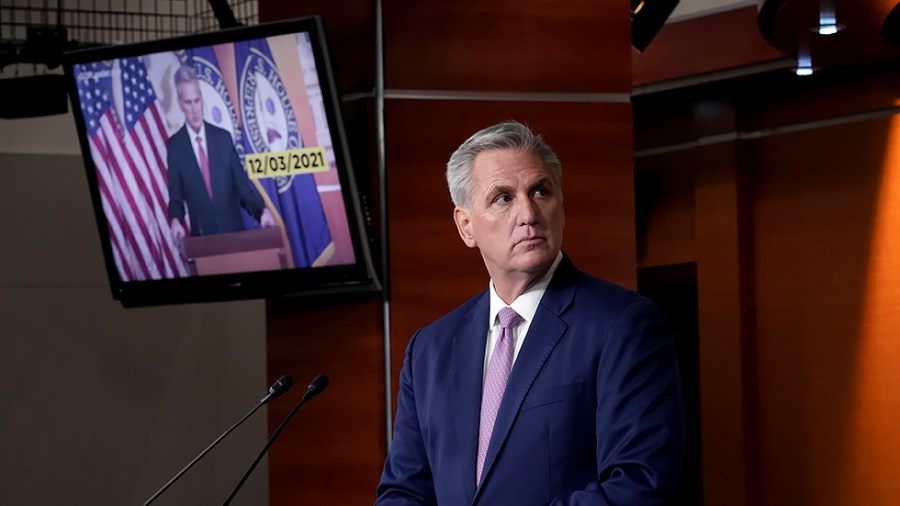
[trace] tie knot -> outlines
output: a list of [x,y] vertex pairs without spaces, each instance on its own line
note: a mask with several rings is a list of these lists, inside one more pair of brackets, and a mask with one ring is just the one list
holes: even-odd
[[202,144],[202,137],[198,135],[196,138],[196,142],[199,144]]
[[512,328],[518,325],[523,319],[516,311],[509,307],[505,307],[500,310],[499,315],[498,314],[501,328]]

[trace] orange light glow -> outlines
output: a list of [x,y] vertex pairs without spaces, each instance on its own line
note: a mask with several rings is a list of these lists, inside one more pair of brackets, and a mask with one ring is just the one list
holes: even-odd
[[841,504],[893,505],[900,496],[900,481],[897,474],[900,467],[900,117],[894,116],[888,133],[882,180],[875,211],[871,250],[861,326],[856,380],[854,384],[854,408],[852,412],[848,453],[852,457],[851,476],[846,476],[846,485],[841,487],[846,493]]

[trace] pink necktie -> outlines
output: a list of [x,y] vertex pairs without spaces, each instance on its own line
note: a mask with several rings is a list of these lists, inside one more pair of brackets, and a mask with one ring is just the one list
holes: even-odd
[[505,306],[499,313],[501,332],[492,355],[490,359],[486,375],[481,406],[479,444],[478,449],[476,475],[476,485],[480,485],[483,468],[495,421],[509,377],[513,361],[514,339],[514,328],[523,321],[522,317],[511,308]]
[[202,137],[198,136],[196,138],[198,146],[201,172],[209,195],[212,198],[212,193],[210,177],[209,163],[207,155],[202,144]]

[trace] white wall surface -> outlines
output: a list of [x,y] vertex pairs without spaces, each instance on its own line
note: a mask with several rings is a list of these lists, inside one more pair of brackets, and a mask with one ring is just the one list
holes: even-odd
[[[187,462],[252,407],[263,396],[271,380],[265,373],[265,302],[255,301],[125,309],[112,299],[107,282],[86,180],[71,116],[0,122],[0,378],[0,505],[104,505],[141,504]],[[267,438],[264,408],[180,480],[155,505],[221,504]],[[264,461],[233,504],[259,505],[268,503],[267,468]]]

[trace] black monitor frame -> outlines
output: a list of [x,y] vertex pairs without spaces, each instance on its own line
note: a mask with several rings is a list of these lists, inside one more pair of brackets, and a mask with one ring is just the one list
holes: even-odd
[[[342,120],[339,96],[336,89],[322,23],[318,16],[309,17],[134,44],[102,47],[72,52],[65,55],[64,67],[80,141],[112,295],[126,306],[135,306],[216,301],[270,297],[316,295],[353,292],[378,292],[381,288],[374,270],[361,206],[363,200],[358,193]],[[350,264],[146,280],[124,281],[116,265],[108,222],[104,213],[102,196],[73,69],[77,65],[110,60],[259,39],[300,32],[309,32],[324,104],[355,262]]]

